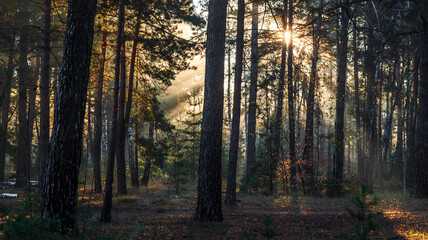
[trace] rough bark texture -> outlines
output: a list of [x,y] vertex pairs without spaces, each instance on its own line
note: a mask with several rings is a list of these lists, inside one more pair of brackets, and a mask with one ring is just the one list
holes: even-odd
[[227,0],[210,0],[208,10],[207,42],[206,49],[206,58],[205,79],[204,100],[203,115],[201,131],[201,138],[198,175],[197,202],[195,217],[196,220],[223,221],[221,194],[221,169],[222,147],[223,104],[224,92],[223,86],[224,80],[225,36],[226,24]]
[[67,27],[65,32],[64,53],[58,83],[58,95],[55,105],[54,122],[52,134],[49,146],[49,155],[46,169],[44,190],[42,196],[42,208],[44,216],[58,216],[62,233],[74,228],[76,220],[77,196],[78,178],[81,159],[82,143],[82,133],[84,122],[87,87],[89,76],[89,69],[92,50],[92,46],[96,5],[97,0],[69,0],[68,10]]
[[[141,181],[141,185],[144,186],[148,186],[150,174],[151,167],[152,161],[151,163],[152,158],[153,157],[149,155],[146,160],[145,166],[144,169],[143,176]],[[152,144],[153,143],[154,137],[154,124],[155,123],[151,122],[149,128],[149,140]]]
[[[278,97],[275,113],[276,114],[275,118],[274,131],[273,144],[274,142],[273,150],[273,154],[272,166],[270,166],[270,193],[273,194],[274,189],[274,185],[275,173],[277,165],[280,159],[282,159],[281,140],[281,136],[283,116],[283,104],[285,81],[286,55],[287,50],[286,52],[287,46],[284,38],[284,42],[282,46],[281,59],[280,74],[279,78],[278,91],[277,93]],[[284,32],[287,25],[287,20],[286,16],[287,16],[288,1],[284,0],[284,6],[282,18],[283,28]]]
[[225,205],[236,205],[236,176],[238,156],[240,121],[241,109],[241,91],[242,73],[243,61],[244,39],[244,22],[245,4],[245,0],[238,0],[238,19],[236,43],[236,57],[234,90],[233,105],[233,116],[231,130],[230,148],[229,153],[229,158],[227,178],[227,183]]
[[348,28],[348,21],[349,19],[347,11],[347,5],[349,1],[345,0],[341,10],[341,25],[339,35],[338,58],[338,73],[337,84],[336,107],[336,115],[335,138],[336,147],[335,152],[335,160],[333,168],[333,179],[334,183],[333,190],[333,195],[338,196],[342,195],[343,175],[343,166],[345,154],[344,153],[344,118],[345,110],[346,76],[347,62]]
[[29,39],[27,26],[29,23],[28,7],[26,5],[26,1],[23,1],[21,7],[21,25],[19,45],[18,80],[19,89],[18,94],[18,150],[16,156],[16,187],[23,187],[28,179],[29,163],[29,143],[28,120],[28,85],[30,76],[29,72],[29,68],[27,60]]
[[288,59],[287,63],[288,75],[287,79],[288,95],[288,106],[289,128],[289,147],[290,169],[290,184],[293,191],[296,189],[296,162],[295,125],[295,120],[294,99],[295,99],[293,83],[293,39],[292,35],[293,19],[293,0],[289,0],[288,21],[288,30],[290,33],[290,39],[288,45]]
[[39,150],[39,189],[42,190],[43,188],[43,182],[49,150],[50,117],[50,110],[49,106],[50,96],[49,86],[50,78],[50,51],[51,11],[51,0],[43,0],[43,5],[42,38],[41,61],[40,90],[40,127]]
[[94,192],[98,193],[102,193],[101,174],[101,152],[102,130],[103,95],[104,73],[105,63],[106,59],[107,37],[107,32],[103,30],[102,37],[102,45],[101,58],[98,75],[97,84],[97,93],[95,99],[94,125],[94,133],[93,144],[91,153],[91,157],[93,164]]
[[100,221],[103,222],[111,222],[112,194],[112,188],[114,177],[114,165],[116,145],[118,112],[118,99],[119,91],[120,73],[121,49],[123,36],[124,22],[124,0],[119,0],[118,27],[117,33],[116,48],[115,52],[116,56],[115,61],[115,71],[113,97],[113,109],[111,129],[108,151],[107,167],[105,188],[104,191],[103,207],[102,209]]
[[418,116],[416,136],[416,152],[414,162],[415,160],[415,182],[414,186],[410,191],[412,196],[420,198],[428,198],[428,107],[427,109],[428,103],[428,17],[426,4],[425,2],[423,14],[420,19],[422,19],[420,37],[420,75],[419,98],[419,103],[417,115]]
[[247,146],[246,155],[246,170],[247,180],[254,176],[254,166],[256,159],[256,126],[257,94],[257,89],[258,67],[259,56],[258,51],[258,4],[253,2],[252,19],[251,48],[251,65],[250,88],[249,98],[248,117]]

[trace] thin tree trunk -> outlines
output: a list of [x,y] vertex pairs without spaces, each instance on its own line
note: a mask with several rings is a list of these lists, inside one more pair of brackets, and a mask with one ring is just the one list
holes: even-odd
[[113,109],[110,139],[109,144],[107,166],[106,180],[104,193],[103,206],[100,221],[108,223],[111,222],[112,194],[112,188],[114,177],[113,178],[114,168],[114,162],[116,147],[116,143],[118,123],[117,124],[118,116],[118,96],[119,92],[120,72],[121,50],[123,42],[124,16],[124,0],[119,0],[118,26],[116,48],[115,71],[114,83],[113,98]]
[[[137,53],[138,37],[140,29],[140,19],[141,18],[137,17],[135,32],[135,33],[132,50],[131,54],[130,69],[129,77],[128,82],[128,96],[126,105],[126,109],[124,119],[124,129],[128,129],[129,122],[131,113],[132,102],[133,90],[134,81],[135,65],[136,57]],[[131,169],[131,165],[133,160],[129,159],[131,175],[132,184],[135,188],[139,186],[138,176],[138,172],[135,170],[138,168],[138,164],[133,167],[135,168]],[[128,143],[131,144],[131,142]]]
[[251,48],[251,62],[250,91],[249,96],[248,119],[247,143],[246,156],[246,168],[247,180],[254,177],[255,171],[254,167],[256,159],[256,126],[257,94],[257,89],[258,67],[259,58],[258,47],[258,4],[253,2],[252,19]]
[[102,126],[103,98],[104,71],[106,59],[107,37],[107,32],[103,30],[102,37],[102,45],[101,58],[98,75],[97,86],[97,93],[95,99],[94,125],[94,135],[92,151],[93,172],[94,186],[94,192],[98,193],[102,193],[101,174],[101,152],[102,130]]
[[362,145],[362,141],[363,135],[359,133],[361,133],[361,119],[360,100],[360,96],[359,71],[359,63],[358,65],[359,58],[357,34],[358,34],[357,29],[354,29],[353,36],[353,46],[354,56],[353,60],[354,76],[354,95],[355,105],[356,127],[357,139],[356,148],[357,170],[358,181],[363,182],[363,164]]
[[[310,75],[309,90],[307,101],[306,123],[305,130],[304,144],[303,155],[303,161],[306,162],[305,175],[308,179],[309,185],[309,191],[312,192],[311,189],[314,189],[315,185],[314,158],[313,154],[314,136],[314,115],[315,93],[315,89],[317,78],[317,68],[319,45],[320,41],[319,34],[321,27],[321,20],[322,16],[320,11],[317,17],[316,25],[316,29],[313,36],[313,43],[314,49],[312,58],[311,73]],[[323,0],[320,0],[320,9],[323,5]]]
[[59,217],[61,232],[65,233],[75,228],[76,218],[78,178],[82,152],[82,133],[84,122],[87,87],[89,79],[89,71],[92,49],[92,45],[94,29],[94,23],[97,1],[95,0],[69,0],[68,10],[67,27],[65,32],[64,51],[63,59],[58,82],[58,95],[55,105],[54,124],[49,146],[49,154],[44,183],[44,189],[42,197],[42,209],[44,216]]
[[233,110],[233,116],[231,130],[231,134],[229,154],[229,158],[227,178],[227,183],[225,205],[231,206],[236,204],[236,176],[238,156],[239,140],[239,135],[240,117],[241,113],[240,109],[241,105],[241,93],[242,71],[243,61],[244,39],[244,26],[245,0],[238,0],[238,19],[236,43],[236,55],[234,87]]
[[288,106],[289,128],[289,137],[290,171],[290,182],[291,188],[294,192],[296,189],[296,147],[295,140],[296,142],[295,129],[295,119],[294,100],[293,77],[293,39],[292,35],[293,21],[293,0],[289,0],[288,23],[288,30],[290,33],[290,39],[288,45],[288,76],[287,80],[288,90]]
[[203,115],[201,131],[201,139],[198,176],[198,189],[195,219],[199,220],[218,221],[223,221],[221,194],[221,175],[222,141],[223,111],[224,91],[224,78],[225,38],[227,7],[227,0],[209,0],[206,52],[205,85]]
[[[282,153],[281,142],[281,136],[283,116],[283,99],[285,80],[286,55],[287,50],[286,52],[287,46],[284,38],[284,41],[282,46],[281,61],[280,72],[278,88],[278,102],[276,106],[276,112],[274,130],[274,136],[273,143],[274,141],[273,154],[273,158],[272,165],[269,170],[270,174],[270,194],[272,195],[274,191],[274,187],[275,173],[279,160],[283,159]],[[285,33],[287,24],[287,19],[288,1],[284,0],[284,7],[282,16],[283,30]]]
[[336,145],[335,154],[335,162],[333,172],[333,178],[334,182],[333,191],[333,195],[338,196],[342,194],[343,177],[344,149],[344,128],[345,102],[346,84],[346,77],[348,45],[348,25],[349,17],[347,11],[349,0],[344,0],[341,9],[341,23],[339,35],[338,58],[338,71],[337,84],[336,107],[336,118],[335,141]]

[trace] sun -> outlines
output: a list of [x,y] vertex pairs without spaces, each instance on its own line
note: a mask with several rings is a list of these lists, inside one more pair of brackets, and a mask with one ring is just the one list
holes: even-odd
[[283,39],[284,37],[284,42],[288,45],[291,39],[291,32],[289,31],[285,31],[284,34]]

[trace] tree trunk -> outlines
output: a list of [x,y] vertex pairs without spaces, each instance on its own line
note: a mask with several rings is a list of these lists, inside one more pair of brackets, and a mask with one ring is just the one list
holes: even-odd
[[112,195],[112,191],[114,167],[115,153],[118,123],[117,124],[118,116],[118,96],[119,92],[120,72],[121,50],[123,42],[124,17],[125,11],[124,4],[124,0],[119,0],[118,22],[118,26],[116,47],[115,72],[114,80],[113,101],[113,109],[111,129],[108,151],[107,167],[106,180],[104,193],[103,206],[100,221],[108,223],[111,222]]
[[252,19],[251,48],[251,62],[250,91],[249,96],[248,119],[247,144],[246,154],[246,170],[247,180],[253,177],[255,172],[254,166],[256,159],[256,125],[257,95],[258,61],[259,61],[258,50],[258,4],[253,2]]
[[[141,185],[144,186],[148,186],[150,174],[151,166],[152,162],[151,161],[153,156],[151,155],[153,154],[149,154],[149,155],[147,158],[144,169],[143,176],[141,181]],[[154,124],[155,123],[151,122],[149,128],[149,141],[152,143],[154,143]]]
[[360,184],[363,180],[363,164],[362,145],[362,141],[363,135],[359,133],[361,133],[361,119],[360,100],[360,96],[359,71],[359,63],[358,65],[359,57],[357,35],[357,29],[354,29],[353,36],[353,47],[354,55],[353,59],[354,77],[354,95],[355,105],[356,127],[357,138],[356,147],[357,169],[358,182],[359,180]]
[[408,158],[406,166],[406,189],[410,189],[415,185],[414,176],[415,171],[416,173],[415,164],[415,156],[416,148],[415,144],[416,128],[416,121],[417,117],[416,113],[418,105],[417,101],[418,97],[419,77],[419,64],[420,54],[418,50],[414,57],[413,62],[413,93],[411,98],[409,114],[409,120],[408,141],[407,145],[408,153]]
[[428,122],[428,100],[428,17],[426,4],[424,6],[425,11],[423,11],[420,36],[420,75],[419,98],[419,103],[417,116],[418,116],[416,136],[416,152],[414,161],[414,165],[416,170],[415,175],[415,184],[411,191],[412,196],[420,198],[428,198]]
[[8,142],[8,136],[7,138],[8,132],[9,114],[11,95],[11,90],[14,68],[15,70],[14,62],[15,48],[14,44],[15,44],[14,36],[13,35],[9,44],[10,49],[8,59],[8,63],[6,73],[6,80],[3,91],[3,100],[0,110],[1,115],[0,136],[0,181],[5,181],[5,170],[6,154],[6,150]]
[[125,138],[126,134],[125,123],[125,115],[126,81],[126,62],[125,41],[123,40],[121,48],[121,58],[120,63],[121,67],[120,74],[120,83],[118,105],[118,117],[117,136],[118,140],[116,143],[116,150],[117,172],[117,191],[119,195],[127,195],[126,176],[125,148]]
[[28,6],[26,6],[26,1],[24,1],[21,6],[21,25],[19,49],[18,78],[18,83],[19,87],[18,96],[18,149],[16,156],[16,187],[23,187],[28,179],[29,163],[29,154],[28,114],[28,87],[30,75],[27,56],[29,51],[28,46],[29,42],[27,25],[29,24]]
[[336,118],[335,141],[336,145],[335,154],[335,160],[333,168],[333,195],[338,196],[342,194],[343,177],[344,149],[344,122],[345,108],[346,78],[348,42],[348,25],[349,17],[347,11],[349,0],[344,0],[341,10],[341,23],[339,35],[338,58],[338,73],[337,84],[336,107]]
[[294,101],[293,76],[293,39],[292,35],[293,19],[293,0],[289,0],[288,23],[288,30],[290,33],[290,39],[288,45],[288,68],[287,66],[288,72],[287,84],[288,88],[288,105],[289,127],[289,137],[290,171],[290,183],[292,191],[296,190],[296,155],[295,132],[295,118]]
[[[272,195],[274,191],[274,187],[275,173],[279,160],[283,159],[281,145],[281,136],[283,116],[283,99],[285,80],[286,55],[287,46],[284,38],[284,40],[282,47],[281,60],[280,72],[278,88],[278,102],[276,106],[276,112],[274,130],[274,136],[273,143],[274,141],[272,165],[269,170],[270,174],[270,194]],[[286,31],[287,21],[287,17],[288,1],[284,0],[284,6],[282,18],[283,27],[283,31]]]
[[89,78],[89,69],[91,57],[95,14],[97,0],[69,0],[68,10],[67,27],[65,32],[64,51],[63,59],[58,82],[58,95],[55,105],[54,124],[49,146],[49,154],[44,183],[44,189],[42,197],[42,208],[44,216],[55,216],[59,217],[61,232],[65,233],[75,228],[76,219],[77,195],[79,169],[81,160],[82,142],[82,133],[84,121],[87,86]]
[[138,166],[138,161],[135,160],[136,157],[138,157],[138,155],[134,155],[134,147],[132,143],[132,138],[130,133],[128,130],[128,135],[129,135],[127,139],[129,154],[129,158],[128,160],[131,178],[132,186],[135,187],[139,187],[138,174],[138,170],[137,172]]
[[50,46],[51,16],[51,0],[44,0],[43,5],[42,38],[41,61],[40,90],[40,127],[39,150],[39,169],[39,188],[41,192],[43,189],[43,182],[49,150],[50,117],[50,106],[49,108],[50,96],[49,86],[50,78]]
[[[128,82],[128,96],[126,105],[126,109],[124,119],[124,130],[128,129],[129,122],[131,113],[132,102],[133,90],[134,81],[135,65],[136,57],[137,53],[138,37],[140,29],[140,19],[141,18],[137,17],[135,32],[135,33],[132,50],[131,54],[130,69],[129,77]],[[133,159],[129,158],[130,167],[132,184],[135,188],[139,186],[138,175],[138,164],[135,165],[133,169],[131,169],[131,167]],[[130,146],[130,150],[132,147],[131,142],[129,142]]]
[[238,156],[239,141],[240,123],[240,117],[241,113],[240,109],[241,105],[241,93],[242,71],[243,61],[244,39],[244,22],[245,4],[245,0],[238,0],[238,19],[236,43],[236,55],[234,87],[233,108],[233,117],[232,121],[230,142],[229,157],[228,169],[227,178],[227,184],[225,204],[229,206],[236,205],[236,176]]
[[[315,89],[317,78],[317,68],[319,45],[320,42],[319,33],[321,29],[321,22],[322,14],[318,13],[316,24],[317,26],[313,36],[313,46],[314,50],[313,52],[311,70],[307,103],[306,121],[304,142],[303,157],[303,162],[306,162],[305,175],[308,179],[309,185],[309,193],[315,187],[314,162],[313,152],[314,138],[314,115],[315,93]],[[324,1],[320,0],[320,9],[322,6]]]
[[221,194],[221,175],[222,141],[223,110],[224,92],[223,86],[224,82],[225,34],[226,26],[227,0],[210,0],[208,10],[207,42],[206,47],[206,58],[205,79],[204,100],[203,115],[201,131],[201,139],[198,176],[198,193],[195,219],[199,220],[218,221],[223,221]]
[[92,150],[91,159],[92,157],[93,167],[94,192],[98,193],[102,193],[101,174],[101,150],[102,132],[102,128],[103,96],[104,72],[105,65],[106,59],[107,37],[107,32],[103,30],[102,37],[102,45],[101,58],[97,82],[97,92],[95,100],[94,125],[94,134]]

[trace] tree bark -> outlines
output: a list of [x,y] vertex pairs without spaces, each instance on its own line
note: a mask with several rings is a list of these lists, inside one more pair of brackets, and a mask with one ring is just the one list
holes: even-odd
[[333,195],[338,196],[342,194],[343,177],[344,149],[344,122],[345,108],[346,78],[348,42],[348,25],[349,17],[347,12],[349,0],[344,0],[341,9],[341,23],[339,35],[338,58],[338,73],[337,84],[336,107],[336,117],[335,142],[336,146],[335,153],[335,160],[333,168]]
[[253,2],[252,19],[251,48],[251,60],[250,91],[249,96],[248,119],[247,144],[246,155],[246,170],[247,180],[253,177],[255,172],[254,166],[256,159],[256,121],[257,99],[257,89],[258,67],[259,56],[258,49],[258,4]]
[[419,48],[414,57],[413,62],[413,91],[410,104],[409,115],[409,120],[408,141],[407,145],[408,153],[408,157],[406,167],[406,189],[411,189],[415,184],[414,178],[414,174],[416,171],[415,166],[415,162],[416,140],[415,135],[416,137],[416,129],[417,109],[418,105],[417,101],[418,97],[419,79],[419,63],[420,55]]
[[114,82],[113,99],[113,109],[111,129],[108,151],[107,167],[106,180],[104,192],[103,207],[102,209],[100,221],[108,223],[111,222],[112,194],[112,188],[114,177],[114,162],[116,147],[116,143],[118,124],[118,100],[119,90],[120,74],[121,50],[123,42],[124,16],[125,12],[124,5],[124,0],[119,0],[118,22],[118,26],[116,47],[115,72]]
[[290,39],[288,45],[288,59],[287,63],[288,75],[287,81],[288,91],[288,106],[289,128],[289,140],[290,174],[290,183],[292,191],[295,191],[297,187],[296,184],[296,160],[295,127],[295,117],[294,102],[295,96],[294,98],[293,79],[293,39],[292,35],[293,19],[293,0],[289,0],[288,23],[288,30],[290,33]]
[[49,154],[44,183],[44,190],[42,196],[42,209],[44,216],[59,217],[61,232],[65,233],[75,228],[76,218],[78,178],[81,159],[82,143],[82,133],[84,122],[87,87],[89,76],[89,69],[91,57],[95,15],[97,0],[68,0],[68,10],[67,25],[65,33],[64,52],[58,83],[58,95],[55,105],[54,122],[52,134],[49,146]]
[[93,164],[94,192],[98,193],[102,193],[101,174],[101,149],[102,133],[102,129],[103,95],[104,73],[106,59],[107,37],[107,32],[103,30],[102,37],[102,45],[101,58],[98,75],[97,84],[97,92],[95,100],[94,125],[94,134],[92,152],[91,156]]
[[[303,162],[306,162],[305,175],[308,179],[307,180],[309,183],[309,193],[315,186],[315,179],[313,150],[314,140],[314,115],[315,93],[315,89],[317,78],[317,63],[319,58],[318,56],[320,40],[319,33],[321,29],[321,20],[322,16],[321,12],[317,15],[316,25],[316,29],[313,36],[313,50],[314,48],[312,59],[311,70],[307,103],[306,121],[304,142],[303,157]],[[323,0],[320,0],[320,9],[323,5]]]
[[[270,194],[272,195],[274,191],[274,187],[275,173],[277,165],[279,160],[283,159],[281,145],[281,136],[283,116],[283,99],[285,83],[286,54],[287,45],[286,45],[285,38],[282,46],[281,59],[280,73],[278,87],[278,102],[276,106],[276,111],[273,142],[274,141],[272,166],[270,166]],[[287,20],[288,0],[284,0],[284,7],[282,16],[283,30],[285,33],[287,24]]]
[[419,198],[428,198],[428,108],[425,106],[428,106],[428,17],[426,4],[425,4],[422,12],[421,19],[422,19],[420,37],[420,66],[419,99],[417,128],[416,135],[416,152],[414,162],[416,171],[415,173],[415,184],[411,191],[411,196]]
[[23,1],[21,6],[21,23],[19,48],[18,79],[19,90],[18,91],[18,150],[16,156],[16,187],[23,187],[27,181],[29,176],[28,174],[29,168],[29,153],[28,110],[28,87],[30,75],[27,56],[29,51],[28,47],[29,39],[27,26],[29,23],[29,15],[28,6],[26,5],[26,1]]
[[[151,159],[152,161],[152,156],[150,153],[148,157],[147,157],[144,169],[143,176],[141,181],[141,185],[144,186],[148,186],[149,181],[150,177],[151,163],[152,165]],[[154,143],[154,124],[155,123],[151,122],[149,128],[149,141],[152,143]]]
[[245,4],[245,0],[238,0],[238,22],[237,26],[236,49],[235,77],[234,81],[233,116],[232,122],[230,142],[229,157],[226,194],[225,205],[230,206],[236,205],[236,176],[238,156],[239,141],[240,121],[240,117],[241,113],[240,109],[241,105],[241,91],[242,73],[243,61],[244,39],[244,22]]
[[5,170],[6,154],[6,150],[8,142],[8,133],[9,113],[11,97],[11,88],[12,84],[13,74],[15,67],[14,62],[15,48],[14,44],[15,44],[14,36],[12,36],[9,45],[10,49],[8,59],[8,63],[6,73],[6,80],[3,91],[3,100],[0,110],[1,114],[0,137],[0,181],[5,181]]
[[126,134],[125,123],[125,116],[126,83],[126,62],[125,41],[123,40],[121,48],[120,73],[120,83],[118,105],[118,116],[117,137],[118,139],[116,147],[117,176],[117,191],[119,195],[127,195],[126,176],[125,148],[125,138]]
[[[138,41],[138,37],[140,29],[140,18],[138,15],[136,23],[135,34],[133,44],[131,55],[129,76],[128,83],[128,96],[126,105],[126,109],[124,119],[124,126],[125,130],[128,129],[129,122],[131,113],[132,102],[133,92],[134,78],[135,68],[135,64],[137,52]],[[139,187],[138,174],[138,163],[137,161],[133,169],[132,170],[130,166],[132,185],[135,187]],[[133,159],[130,158],[129,161],[130,165],[131,166]],[[131,142],[128,143],[131,144]],[[132,147],[132,145],[129,146]]]
[[358,60],[359,62],[358,42],[357,38],[358,32],[357,34],[357,29],[354,29],[353,36],[353,48],[354,54],[353,58],[354,78],[354,97],[355,105],[356,127],[357,138],[356,147],[357,169],[358,180],[362,183],[363,177],[363,165],[362,144],[362,139],[364,135],[360,134],[361,130],[361,121],[360,98],[360,94],[359,71],[359,67]]
[[49,86],[50,78],[50,48],[51,14],[51,0],[44,0],[43,5],[42,38],[41,61],[40,90],[40,127],[39,150],[39,167],[38,165],[39,173],[39,188],[41,192],[43,189],[43,183],[45,172],[49,151],[49,144],[50,122],[50,106],[49,108],[50,96]]
[[208,8],[208,20],[207,33],[206,56],[205,81],[203,115],[201,131],[201,139],[198,176],[198,192],[195,219],[199,220],[218,221],[223,221],[221,194],[221,175],[222,141],[223,110],[224,92],[223,86],[224,82],[225,34],[226,26],[227,0],[210,0]]

